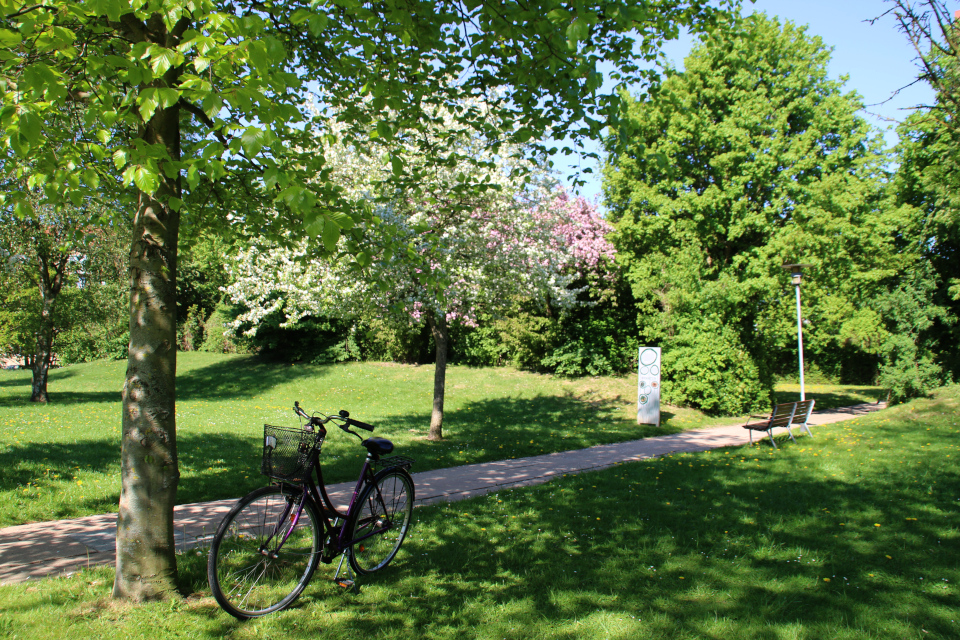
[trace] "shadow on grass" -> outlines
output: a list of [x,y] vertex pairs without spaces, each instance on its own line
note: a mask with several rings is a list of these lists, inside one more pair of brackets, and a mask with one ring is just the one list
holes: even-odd
[[[639,424],[618,417],[621,399],[586,402],[569,393],[563,396],[540,396],[532,398],[499,398],[473,402],[446,415],[445,440],[436,443],[426,440],[430,414],[408,414],[377,425],[376,435],[395,441],[397,453],[416,458],[415,472],[552,453],[676,432],[680,430]],[[114,438],[73,442],[10,444],[0,453],[0,492],[14,492],[30,483],[49,496],[49,513],[31,515],[33,519],[70,517],[115,510],[118,496],[114,493],[92,497],[82,502],[62,504],[53,497],[72,479],[76,469],[113,478],[119,475],[120,441]],[[270,481],[259,473],[263,446],[258,433],[195,433],[182,424],[177,433],[180,476],[177,498],[178,504],[237,498]],[[321,458],[325,480],[330,484],[356,480],[365,454],[358,440],[333,428],[325,443]],[[228,375],[222,371],[213,378]]]
[[[805,393],[806,398],[815,400],[815,410],[832,409],[860,404],[866,402],[874,402],[885,397],[885,390],[879,387],[872,388],[860,388],[849,393],[839,392],[826,393],[813,391],[809,391]],[[778,390],[773,393],[774,403],[782,403],[799,401],[799,391],[788,391]]]
[[[538,455],[677,432],[681,429],[659,428],[616,418],[619,400],[585,403],[570,393],[564,396],[541,396],[529,399],[503,398],[473,402],[445,415],[444,440],[436,443],[426,440],[430,414],[409,414],[376,424],[375,435],[395,441],[397,453],[415,458],[414,472]],[[178,447],[181,469],[178,503],[186,503],[239,497],[269,481],[259,473],[262,450],[261,438],[228,434],[193,434],[181,429],[178,433]],[[321,460],[325,481],[330,484],[356,480],[366,452],[353,437],[333,428],[324,443]]]
[[[90,402],[120,402],[120,386],[117,386],[116,391],[109,392],[105,391],[64,391],[60,389],[62,382],[79,377],[76,369],[72,367],[50,369],[48,380],[48,389],[49,405],[76,404]],[[32,389],[32,372],[28,369],[18,371],[22,376],[0,380],[0,386],[9,388],[20,387],[21,392],[0,398],[0,406],[24,406],[35,405],[29,401]]]
[[28,393],[31,385],[31,377],[28,372],[25,378],[21,378],[10,376],[4,376],[4,378],[0,380],[0,387],[24,387]]
[[[227,498],[237,498],[269,481],[258,473],[263,445],[259,439],[241,438],[226,434],[178,434],[178,450],[181,475],[177,499],[180,504]],[[87,441],[71,443],[31,443],[27,445],[8,445],[0,454],[0,468],[5,470],[0,476],[0,492],[13,492],[28,484],[43,491],[56,493],[59,487],[73,482],[74,475],[81,472],[120,475],[120,442],[112,440]],[[45,519],[56,519],[92,513],[116,511],[119,494],[109,493],[75,503],[57,502]]]
[[305,365],[285,366],[272,362],[263,361],[254,356],[242,358],[232,358],[178,372],[177,379],[177,397],[182,400],[218,400],[226,398],[245,398],[254,396],[274,387],[291,383],[304,378],[312,378],[321,379],[325,376],[334,374],[334,365]]
[[[357,597],[330,585],[333,569],[323,564],[302,598],[289,611],[252,623],[237,623],[207,598],[172,615],[178,628],[194,627],[193,637],[224,637],[239,629],[272,638],[398,637],[453,640],[476,637],[625,638],[829,638],[960,637],[955,604],[960,572],[960,472],[942,452],[960,445],[955,422],[956,404],[932,402],[926,415],[891,414],[896,420],[873,420],[865,430],[844,426],[792,444],[784,438],[781,450],[742,447],[640,462],[556,480],[546,485],[416,510],[414,527],[392,566],[360,581],[364,592]],[[186,556],[181,561],[181,575],[190,591],[207,595],[203,558]],[[74,598],[57,594],[48,597],[76,609]],[[153,609],[133,624],[147,625],[158,610]],[[951,416],[931,424],[930,415]]]
[[[922,629],[932,637],[957,637],[954,584],[960,559],[957,529],[960,519],[954,496],[960,494],[960,475],[950,468],[938,473],[934,491],[915,487],[913,469],[875,470],[866,478],[835,480],[796,466],[788,477],[773,457],[751,464],[755,451],[741,449],[748,463],[729,466],[729,456],[668,459],[586,474],[533,489],[418,511],[417,528],[393,567],[364,583],[377,586],[377,614],[369,615],[369,603],[360,598],[339,604],[339,619],[316,621],[296,614],[276,621],[279,628],[305,635],[324,630],[332,636],[345,631],[372,638],[400,628],[415,629],[419,638],[473,637],[483,627],[490,636],[580,638],[603,631],[616,620],[645,620],[646,637],[915,637]],[[332,588],[314,584],[298,607],[305,610],[331,596]],[[796,464],[803,461],[802,444],[784,446]],[[917,521],[904,519],[905,509],[920,516]]]

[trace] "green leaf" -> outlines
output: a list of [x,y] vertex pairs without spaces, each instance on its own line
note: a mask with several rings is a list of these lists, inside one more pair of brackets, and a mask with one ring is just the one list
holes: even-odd
[[569,48],[575,48],[578,43],[586,39],[589,34],[589,23],[578,17],[568,25],[566,32]]
[[254,127],[248,127],[241,137],[241,144],[245,154],[249,157],[255,156],[261,151],[265,144],[267,137],[267,132],[261,129]]
[[178,60],[181,56],[175,50],[159,48],[155,46],[150,66],[155,76],[161,76],[172,67],[178,65]]
[[157,89],[153,88],[149,88],[140,92],[137,101],[139,105],[139,111],[141,118],[144,122],[148,122],[152,117],[159,106],[160,101]]
[[257,70],[261,73],[267,73],[269,70],[270,62],[264,42],[255,41],[250,43],[247,49],[249,59]]
[[278,184],[279,178],[279,170],[273,167],[266,169],[263,175],[263,180],[264,184],[268,189],[272,189]]
[[365,249],[356,254],[356,259],[360,266],[364,268],[368,266],[372,263],[372,253],[369,249]]
[[20,44],[22,40],[22,36],[17,32],[4,29],[0,29],[0,47],[7,48],[13,48]]
[[42,120],[30,112],[23,112],[20,116],[20,131],[32,147],[36,145],[40,142],[42,134]]
[[314,36],[319,36],[327,29],[328,21],[328,16],[322,13],[318,13],[311,16],[308,21],[310,33]]
[[348,215],[342,212],[332,211],[327,213],[328,218],[335,222],[341,229],[350,229],[355,225],[355,221]]
[[404,165],[403,161],[400,157],[393,155],[390,159],[393,174],[397,177],[401,177],[403,175]]
[[175,89],[169,88],[160,88],[158,91],[158,95],[161,107],[166,108],[174,105],[180,100],[180,92]]
[[341,230],[339,226],[331,220],[326,220],[324,223],[322,240],[325,248],[328,252],[334,252],[340,236]]
[[135,167],[133,174],[133,182],[139,190],[149,195],[153,195],[159,186],[159,176],[154,172],[142,166],[139,165]]

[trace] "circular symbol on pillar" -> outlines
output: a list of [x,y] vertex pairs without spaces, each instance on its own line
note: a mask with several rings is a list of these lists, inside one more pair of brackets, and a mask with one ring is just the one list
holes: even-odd
[[649,366],[655,364],[657,361],[657,354],[655,350],[651,348],[646,348],[640,355],[640,364],[644,366]]
[[652,375],[659,375],[660,371],[660,368],[656,365],[652,365],[654,366],[650,367],[650,371]]
[[648,396],[646,395],[641,395],[640,394],[639,399],[641,405],[645,405],[648,401]]
[[645,381],[640,383],[638,391],[640,395],[646,396],[652,394],[653,388]]
[[645,366],[641,367],[640,368],[640,374],[643,375],[648,375],[650,372],[650,368]]

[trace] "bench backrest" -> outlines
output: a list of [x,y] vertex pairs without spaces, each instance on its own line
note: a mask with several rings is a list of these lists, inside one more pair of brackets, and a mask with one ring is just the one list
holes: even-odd
[[807,400],[796,403],[796,409],[794,419],[794,424],[806,424],[808,421],[813,409],[815,400]]
[[769,423],[769,428],[780,427],[786,427],[791,424],[796,413],[797,403],[786,403],[776,405]]

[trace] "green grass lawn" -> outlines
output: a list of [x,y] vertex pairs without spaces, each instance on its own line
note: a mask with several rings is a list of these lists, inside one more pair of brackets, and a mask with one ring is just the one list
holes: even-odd
[[926,399],[846,422],[821,427],[776,451],[765,445],[670,456],[557,479],[547,484],[416,510],[415,527],[393,565],[380,574],[363,579],[360,594],[346,593],[331,583],[332,569],[323,565],[302,598],[289,611],[242,624],[219,611],[206,586],[202,553],[181,556],[181,572],[187,599],[138,606],[110,601],[111,569],[84,571],[74,576],[0,588],[0,635],[18,638],[293,638],[557,639],[612,638],[635,640],[711,638],[871,639],[960,637],[960,482],[960,387],[953,385]]
[[[711,424],[736,423],[740,418],[711,419],[692,409],[665,407],[661,427],[636,425],[636,376],[567,380],[502,368],[452,367],[448,370],[444,442],[434,443],[425,440],[432,403],[433,367],[370,363],[327,366],[270,365],[251,357],[194,353],[179,354],[177,422],[181,478],[178,493],[179,503],[238,497],[266,481],[259,473],[263,423],[294,427],[299,423],[290,409],[296,399],[307,409],[331,412],[346,408],[357,419],[377,425],[377,434],[395,441],[398,451],[417,459],[416,471],[553,452],[670,433]],[[126,362],[94,362],[51,371],[49,406],[29,404],[30,371],[0,371],[0,526],[115,511],[119,496],[120,395]],[[364,451],[353,438],[335,429],[324,444],[323,460],[327,482],[354,480]],[[808,388],[820,406],[841,406],[875,399],[879,389],[851,387]],[[792,398],[799,391],[784,390]]]

